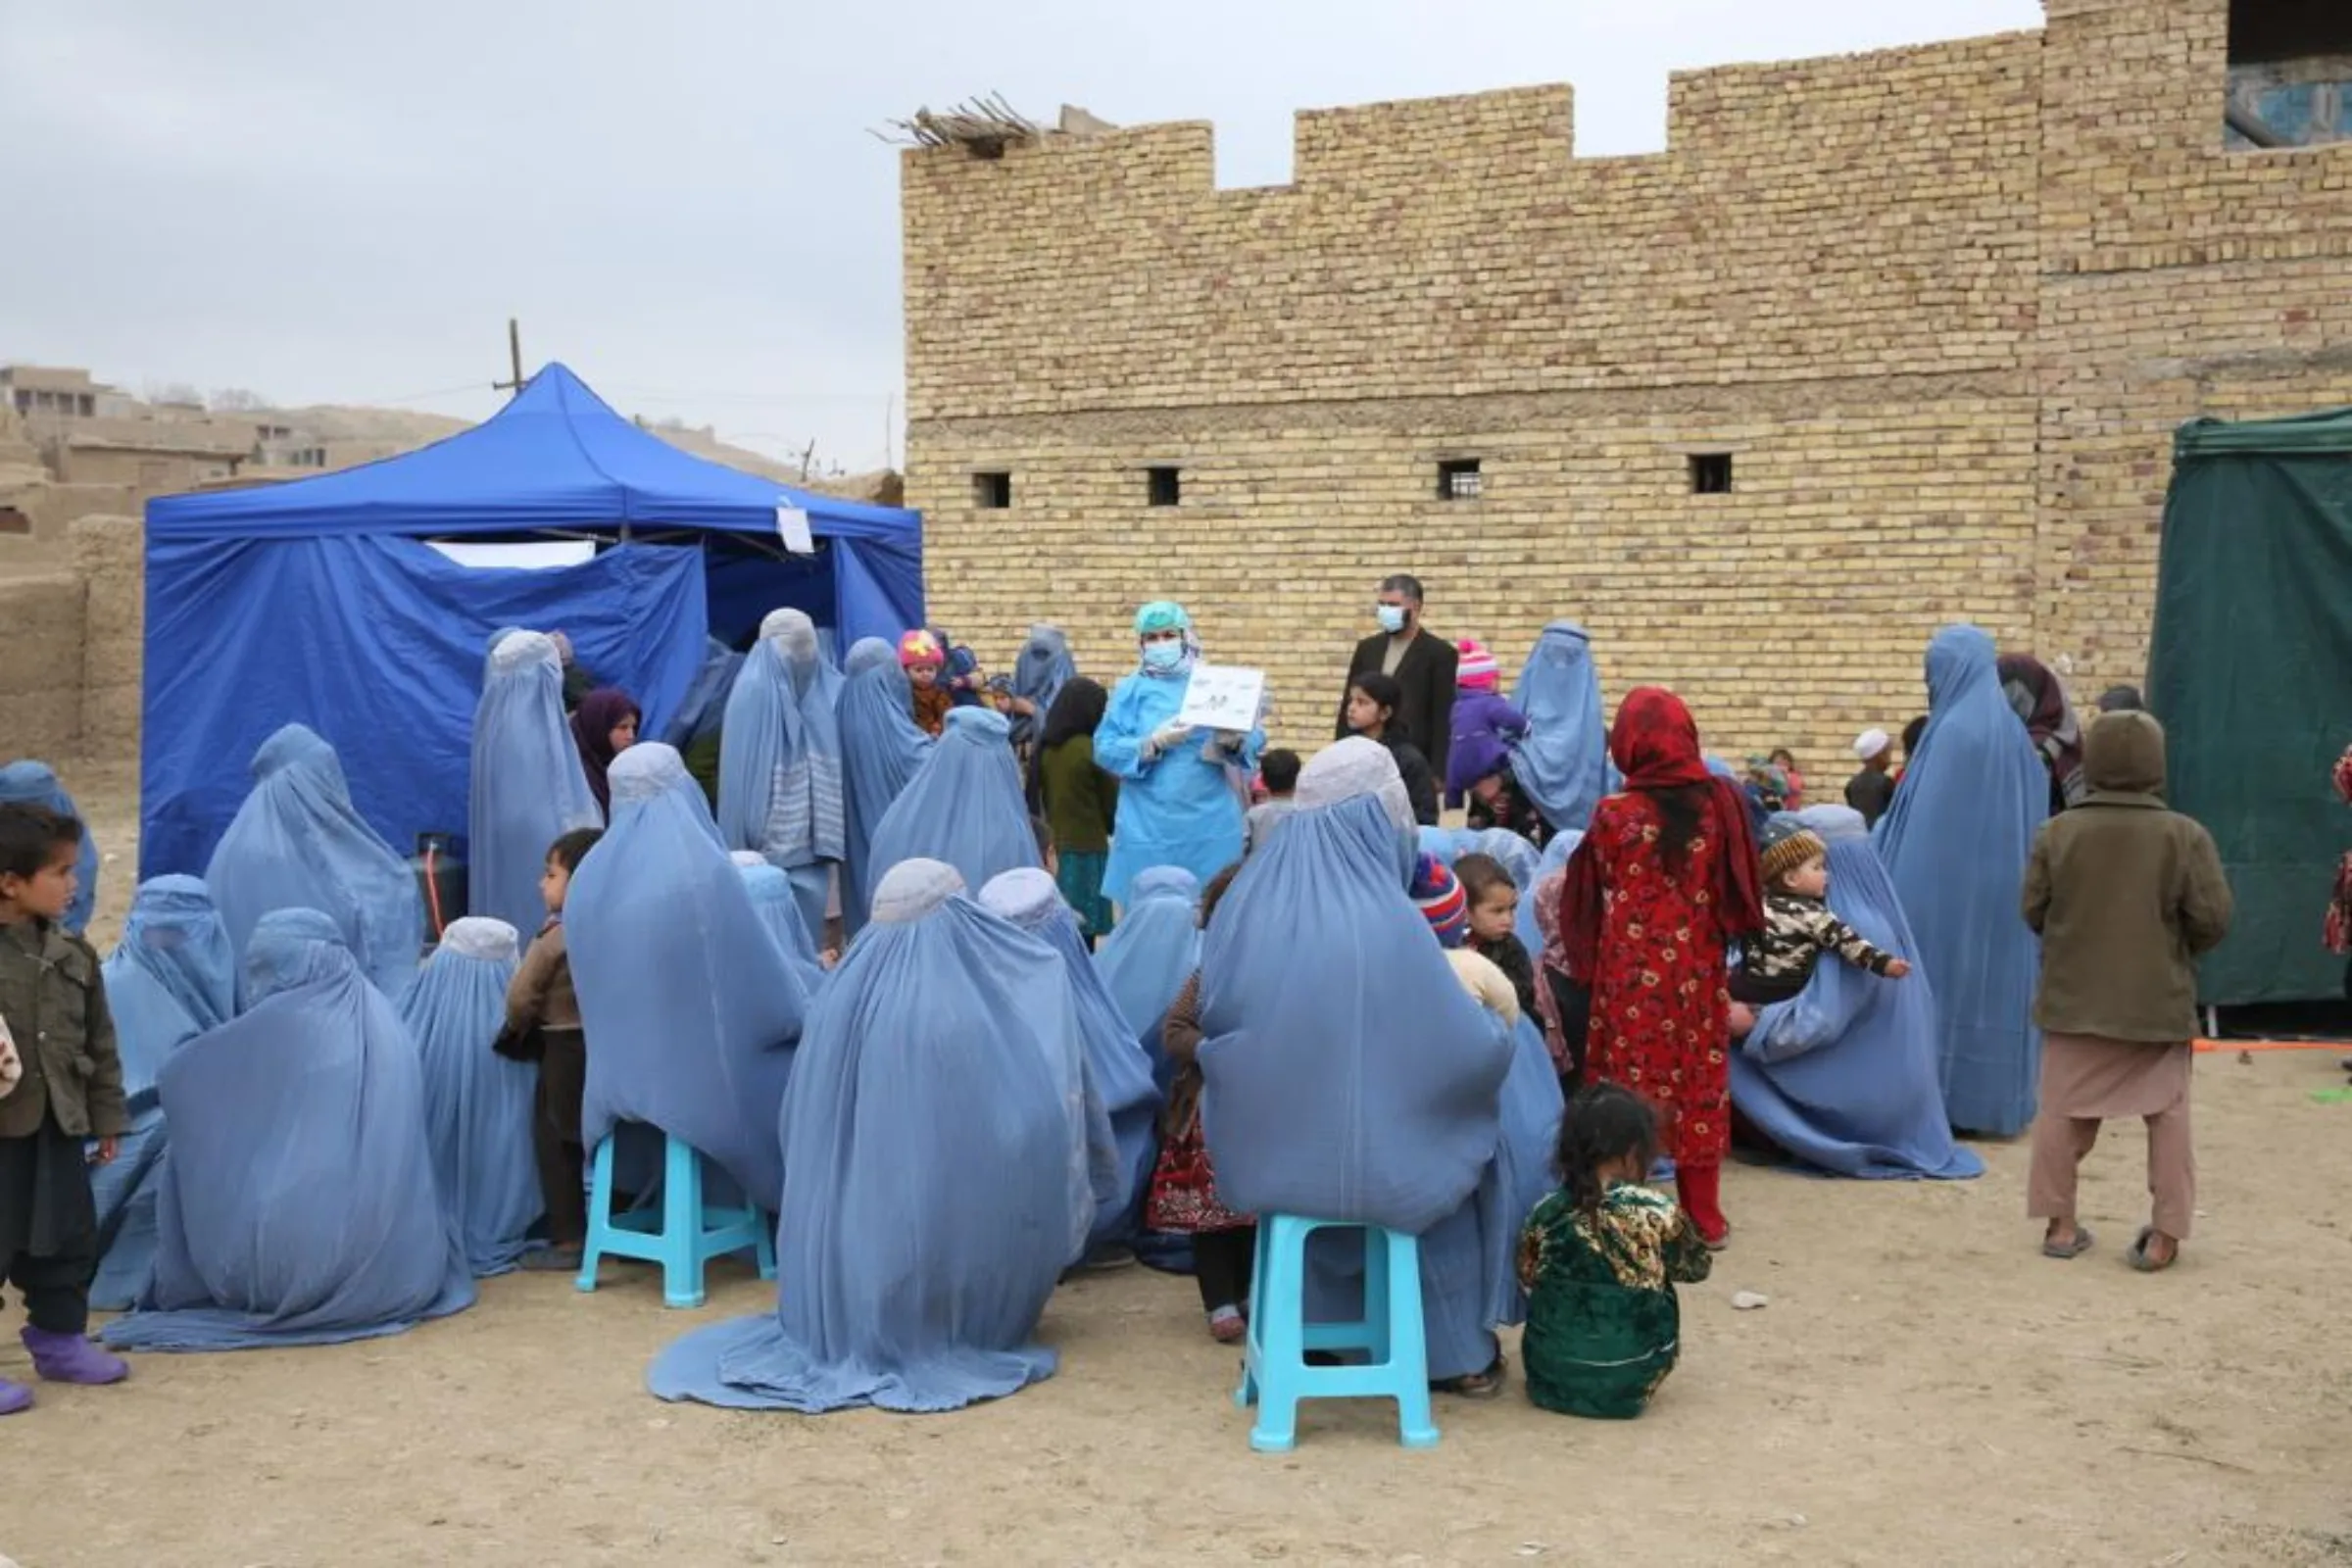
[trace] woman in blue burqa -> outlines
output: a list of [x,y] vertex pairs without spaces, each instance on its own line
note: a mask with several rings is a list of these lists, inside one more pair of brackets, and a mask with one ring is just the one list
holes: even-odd
[[1046,717],[1063,685],[1077,673],[1064,631],[1053,624],[1041,623],[1030,626],[1028,637],[1016,658],[1010,681],[1012,737],[1016,748],[1032,748],[1042,733]]
[[1826,844],[1829,908],[1868,942],[1914,964],[1912,977],[1896,986],[1825,954],[1798,997],[1763,1007],[1731,1058],[1731,1091],[1742,1131],[1759,1135],[1776,1150],[1811,1169],[1848,1177],[1965,1179],[1983,1174],[1983,1160],[1954,1142],[1944,1104],[1937,1056],[1937,1001],[1909,922],[1861,814],[1843,806],[1822,806],[1795,812],[1793,820]]
[[195,877],[167,874],[138,887],[120,943],[102,967],[106,993],[116,1031],[131,1128],[122,1139],[117,1160],[90,1170],[102,1258],[91,1288],[91,1303],[107,1311],[129,1307],[146,1284],[155,1250],[157,1195],[169,1137],[155,1081],[166,1058],[183,1042],[226,1022],[235,1011],[235,960],[227,936],[205,885]]
[[475,916],[453,921],[401,1004],[402,1017],[417,1046],[424,1074],[428,1136],[440,1200],[459,1232],[469,1270],[476,1279],[510,1271],[525,1250],[525,1235],[544,1210],[531,1143],[536,1072],[532,1066],[498,1055],[491,1048],[505,1021],[507,993],[519,959],[516,929],[501,920]]
[[1973,625],[1954,625],[1937,632],[1927,653],[1930,719],[1889,808],[1873,835],[1917,944],[1919,964],[1937,1002],[1938,1060],[1945,1109],[1955,1129],[2000,1137],[2016,1136],[2034,1119],[2041,1042],[2031,1015],[2038,975],[2038,942],[2020,916],[2025,867],[2049,807],[2049,774],[2000,688],[1994,640]]
[[76,867],[76,889],[63,923],[69,934],[82,935],[92,916],[102,861],[96,840],[74,802],[48,763],[31,760],[22,760],[0,766],[0,804],[35,805],[84,822]]
[[[1470,1000],[1407,889],[1416,852],[1412,812],[1392,756],[1378,744],[1351,738],[1322,752],[1299,774],[1296,813],[1239,872],[1204,941],[1201,962],[1203,1122],[1221,1202],[1236,1210],[1357,1222],[1419,1235],[1430,1377],[1437,1386],[1482,1397],[1499,1390],[1503,1367],[1493,1326],[1511,1316],[1517,1221],[1503,1147],[1502,1094],[1517,1049],[1504,1022]],[[1362,1310],[1362,1234],[1334,1230],[1309,1241],[1308,1319],[1348,1320]]]
[[1128,904],[1133,878],[1148,868],[1171,864],[1189,870],[1201,883],[1243,857],[1245,812],[1236,778],[1255,772],[1263,733],[1198,732],[1176,721],[1201,650],[1192,619],[1179,604],[1162,601],[1145,605],[1134,618],[1140,653],[1139,668],[1119,681],[1094,739],[1096,764],[1121,780],[1114,835],[1102,892],[1116,906]]
[[779,1286],[775,1313],[704,1328],[669,1346],[647,1379],[654,1394],[734,1407],[819,1412],[863,1405],[912,1412],[942,1411],[1011,1394],[1055,1370],[1055,1353],[1034,1343],[1037,1323],[1071,1251],[1070,1122],[1061,1064],[1076,1049],[1081,1026],[1064,964],[1051,950],[971,903],[952,866],[918,858],[894,865],[874,889],[872,918],[813,1009],[780,1130],[787,1175],[777,1240]]
[[843,746],[837,712],[843,678],[823,658],[814,623],[805,612],[787,608],[769,612],[728,700],[723,729],[717,816],[729,849],[758,851],[791,877],[810,933],[825,931],[835,869],[846,857]]
[[564,670],[554,640],[534,631],[510,632],[491,652],[471,735],[467,912],[501,921],[518,930],[536,930],[546,917],[539,887],[550,846],[566,831],[603,825],[603,818],[564,711]]
[[1061,897],[1053,875],[1041,869],[1023,868],[1003,873],[981,890],[982,906],[1046,944],[1061,958],[1073,988],[1085,1053],[1088,1137],[1095,1221],[1088,1239],[1088,1251],[1133,1240],[1140,1217],[1140,1206],[1158,1148],[1157,1120],[1162,1098],[1153,1078],[1152,1063],[1139,1040],[1139,1030],[1121,1012],[1097,972],[1073,911]]
[[1522,791],[1555,831],[1584,831],[1598,801],[1619,788],[1621,781],[1609,758],[1608,731],[1589,635],[1577,622],[1564,619],[1550,622],[1541,634],[1524,666],[1512,699],[1530,726],[1512,754],[1512,772]]
[[911,719],[911,689],[893,643],[868,637],[852,646],[838,712],[845,765],[846,857],[841,891],[845,938],[852,938],[864,927],[873,873],[870,851],[871,837],[892,805],[920,769],[935,743]]
[[957,708],[949,711],[944,731],[920,768],[876,825],[868,851],[869,893],[903,859],[931,858],[953,865],[970,888],[978,889],[1004,870],[1041,865],[1041,853],[1024,799],[1019,769],[1009,745],[1009,726],[1004,716],[987,708]]
[[826,977],[821,956],[807,927],[790,878],[755,852],[737,851],[730,856],[742,877],[761,923],[782,950],[811,995]]
[[[1185,982],[1199,965],[1201,939],[1198,923],[1201,882],[1190,871],[1173,865],[1146,868],[1130,880],[1129,901],[1118,923],[1094,955],[1094,965],[1122,1015],[1142,1034],[1152,1037],[1154,1063],[1164,1060],[1156,1049],[1156,1029]],[[1160,1075],[1163,1094],[1175,1070],[1171,1062]]]
[[158,1241],[151,1278],[133,1312],[109,1325],[103,1338],[113,1347],[149,1350],[210,1350],[340,1342],[393,1334],[470,1305],[475,1293],[456,1229],[438,1199],[427,1133],[422,1070],[416,1047],[392,1004],[363,974],[335,922],[320,911],[292,907],[264,915],[250,937],[244,963],[248,1011],[173,1051],[157,1075],[161,1103],[172,1137],[158,1202]]
[[756,1205],[774,1213],[783,1178],[774,1133],[807,1005],[807,987],[761,920],[740,872],[710,831],[700,792],[673,748],[646,743],[623,752],[612,766],[612,824],[574,874],[564,906],[563,926],[587,1043],[581,1141],[591,1152],[621,1122],[643,1123],[685,1142],[726,1173]]
[[[248,958],[251,935],[266,914],[284,907],[317,909],[332,919],[361,970],[385,996],[397,998],[413,980],[425,938],[422,906],[415,873],[353,804],[336,750],[308,727],[295,722],[279,729],[257,750],[251,767],[256,782],[213,853],[204,878],[240,958]],[[240,975],[249,979],[253,969],[247,961]]]

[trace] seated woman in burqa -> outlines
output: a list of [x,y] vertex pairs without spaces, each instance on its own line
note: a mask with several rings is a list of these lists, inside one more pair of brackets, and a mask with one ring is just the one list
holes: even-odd
[[1071,1251],[1071,1124],[1060,1066],[1081,1050],[1077,1008],[1061,958],[968,900],[954,868],[921,858],[893,866],[874,890],[872,917],[813,1008],[780,1127],[787,1177],[777,1242],[779,1289],[775,1314],[704,1328],[671,1345],[651,1367],[648,1386],[662,1398],[813,1413],[862,1405],[913,1412],[946,1410],[1013,1393],[1056,1369],[1055,1353],[1034,1343],[1037,1323]]
[[1090,1151],[1096,1219],[1088,1240],[1089,1250],[1132,1241],[1140,1218],[1140,1206],[1158,1149],[1158,1114],[1162,1099],[1137,1030],[1120,1011],[1095,968],[1075,913],[1061,896],[1054,877],[1042,869],[1023,868],[1002,874],[981,890],[982,906],[1046,943],[1061,959],[1073,987],[1085,1052]]
[[602,826],[603,815],[564,712],[563,668],[555,640],[535,631],[508,633],[491,651],[471,732],[467,864],[467,914],[498,919],[519,930],[535,931],[546,915],[538,888],[549,847],[567,831]]
[[754,906],[742,875],[714,835],[701,794],[674,749],[643,743],[621,754],[612,765],[612,824],[574,873],[564,908],[565,939],[585,1035],[587,1066],[581,1139],[592,1152],[620,1122],[641,1122],[687,1143],[726,1173],[759,1207],[774,1212],[783,1180],[774,1132],[807,1004],[807,986]]
[[389,1335],[470,1305],[475,1294],[457,1231],[440,1203],[433,1175],[419,1054],[393,1005],[363,974],[334,921],[318,910],[295,908],[265,914],[251,934],[245,962],[246,1013],[179,1047],[162,1065],[157,1082],[172,1144],[159,1192],[157,1248],[151,1278],[133,1312],[110,1324],[103,1337],[113,1348],[148,1350],[211,1350],[339,1342]]
[[1896,985],[1825,956],[1797,997],[1763,1007],[1731,1057],[1731,1092],[1743,1134],[1754,1134],[1783,1154],[1818,1171],[1855,1178],[1974,1178],[1984,1172],[1982,1159],[1953,1141],[1940,1086],[1936,995],[1909,922],[1861,814],[1845,807],[1825,805],[1795,813],[1793,818],[1827,846],[1829,908],[1868,942],[1914,964],[1912,976]]
[[735,851],[729,856],[742,877],[761,923],[778,944],[811,994],[826,977],[822,960],[802,911],[798,893],[789,875],[753,851]]
[[[1129,887],[1129,900],[1118,921],[1092,956],[1095,966],[1123,1016],[1149,1040],[1158,1074],[1157,1027],[1186,981],[1199,965],[1201,937],[1198,926],[1200,883],[1191,871],[1175,866],[1155,866],[1137,873]],[[1163,1094],[1172,1080],[1172,1064],[1159,1085]]]
[[894,645],[879,638],[865,638],[853,645],[845,665],[845,680],[837,710],[845,765],[845,858],[840,888],[844,938],[854,938],[866,922],[869,889],[873,878],[870,851],[872,835],[890,808],[923,764],[935,742],[912,722],[910,685]]
[[913,858],[937,859],[955,867],[969,888],[977,889],[1004,870],[1041,865],[1041,852],[1026,805],[1019,770],[1010,746],[1008,720],[987,708],[959,708],[950,711],[943,734],[920,768],[875,827],[868,850],[869,893],[898,862]]
[[452,922],[401,1004],[402,1016],[418,1048],[425,1080],[428,1133],[439,1196],[461,1237],[469,1270],[478,1279],[514,1269],[526,1248],[525,1235],[544,1210],[531,1143],[537,1070],[493,1053],[492,1046],[506,1019],[508,991],[519,960],[516,929],[500,920],[472,916]]
[[[1419,1235],[1430,1375],[1438,1386],[1481,1396],[1499,1390],[1503,1364],[1493,1327],[1513,1311],[1511,1265],[1518,1219],[1503,1159],[1502,1092],[1516,1053],[1511,1032],[1464,992],[1436,936],[1406,892],[1417,849],[1409,804],[1389,752],[1354,738],[1320,753],[1299,775],[1296,813],[1239,872],[1204,942],[1201,959],[1203,1122],[1221,1202],[1238,1211],[1358,1222]],[[1308,1318],[1343,1321],[1361,1311],[1361,1233],[1323,1232],[1309,1242]]]
[[241,959],[247,958],[251,934],[267,914],[284,908],[315,908],[332,919],[361,970],[387,997],[398,998],[414,977],[424,941],[424,917],[416,877],[406,862],[355,808],[334,747],[297,722],[279,729],[256,751],[251,767],[256,782],[212,855],[204,879]]
[[120,943],[103,966],[105,988],[116,1030],[131,1129],[121,1140],[117,1160],[90,1170],[102,1259],[90,1291],[93,1305],[120,1311],[131,1305],[145,1285],[155,1250],[156,1204],[169,1135],[155,1082],[163,1062],[180,1044],[228,1020],[234,1014],[235,961],[227,936],[203,881],[190,876],[167,874],[138,887]]

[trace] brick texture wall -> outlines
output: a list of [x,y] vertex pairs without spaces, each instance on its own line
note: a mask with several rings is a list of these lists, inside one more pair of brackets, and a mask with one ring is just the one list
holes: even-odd
[[[939,621],[1004,665],[1029,618],[1057,620],[1099,675],[1130,666],[1126,620],[1139,601],[1175,596],[1193,608],[1212,657],[1270,669],[1281,739],[1324,739],[1379,577],[1409,569],[1429,583],[1434,629],[1488,639],[1513,667],[1544,621],[1566,614],[1592,629],[1608,697],[1646,680],[1682,689],[1719,750],[1793,743],[1817,773],[1838,772],[1847,737],[1921,710],[1920,653],[1936,625],[1960,615],[2071,667],[2079,687],[2135,677],[2142,664],[2171,427],[2193,413],[2275,414],[2352,400],[2352,314],[2325,305],[2352,276],[2352,149],[2225,155],[2226,0],[2049,0],[2045,30],[1830,60],[1708,70],[1673,78],[1666,152],[1578,160],[1565,87],[1300,114],[1292,185],[1219,191],[1208,126],[1165,124],[1009,149],[999,161],[942,149],[904,157],[909,502],[926,514],[929,593]],[[1733,493],[1692,494],[1691,451],[1733,453]],[[1476,458],[1480,499],[1439,501],[1438,463]],[[977,506],[974,472],[1010,472],[1010,509]],[[1180,468],[1180,505],[1147,506],[1151,466]]]

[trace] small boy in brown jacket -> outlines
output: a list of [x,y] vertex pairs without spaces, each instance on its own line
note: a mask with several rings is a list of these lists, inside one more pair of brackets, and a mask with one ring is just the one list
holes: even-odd
[[2230,928],[2231,894],[2211,837],[2200,824],[2165,806],[2165,735],[2156,719],[2143,711],[2115,711],[2095,718],[2084,741],[2085,799],[2042,827],[2029,864],[2023,892],[2024,918],[2042,937],[2042,968],[2034,1018],[2045,1035],[2029,1186],[2029,1216],[2046,1219],[2043,1254],[2066,1260],[2090,1249],[2093,1236],[2076,1221],[2077,1173],[2106,1118],[2137,1116],[2146,1120],[2152,1214],[2126,1256],[2139,1272],[2157,1272],[2175,1263],[2195,1208],[2188,1099],[2196,1025],[2196,958],[2219,944]]
[[530,946],[509,988],[506,1024],[499,1041],[502,1054],[537,1060],[538,1078],[533,1119],[533,1141],[550,1245],[524,1253],[518,1265],[526,1271],[573,1272],[581,1266],[587,1225],[581,1118],[585,1080],[584,1033],[570,970],[562,918],[570,879],[603,833],[595,829],[578,829],[562,836],[549,850],[540,887],[549,917]]
[[[127,1376],[127,1365],[87,1338],[90,1286],[99,1257],[97,1215],[87,1166],[112,1162],[127,1123],[120,1060],[98,957],[90,945],[62,926],[76,890],[82,823],[35,805],[0,804],[0,1043],[18,1063],[14,1085],[0,1086],[0,1280],[18,1289],[28,1320],[21,1335],[41,1379],[83,1385],[111,1384]],[[32,1390],[0,1378],[0,1416],[31,1405]]]

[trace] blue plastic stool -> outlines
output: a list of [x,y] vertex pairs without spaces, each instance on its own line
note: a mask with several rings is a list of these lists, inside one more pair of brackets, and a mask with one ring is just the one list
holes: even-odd
[[[1417,1238],[1373,1226],[1268,1213],[1260,1216],[1242,1381],[1236,1393],[1237,1405],[1258,1405],[1250,1445],[1259,1452],[1287,1452],[1295,1446],[1298,1403],[1305,1398],[1395,1397],[1398,1406],[1400,1444],[1409,1448],[1433,1447],[1440,1439],[1431,1408]],[[1304,1255],[1308,1239],[1317,1229],[1357,1229],[1365,1235],[1364,1319],[1354,1323],[1304,1322]],[[1305,1363],[1306,1350],[1366,1351],[1368,1364],[1318,1366]]]
[[666,1147],[660,1208],[612,1213],[613,1137],[601,1141],[593,1158],[588,1206],[588,1230],[576,1288],[582,1292],[595,1291],[600,1260],[606,1253],[656,1263],[662,1267],[664,1302],[669,1307],[697,1307],[705,1303],[704,1269],[710,1259],[748,1249],[754,1251],[760,1278],[772,1280],[776,1274],[773,1234],[766,1217],[756,1207],[706,1206],[703,1197],[702,1155],[683,1140],[664,1135]]

